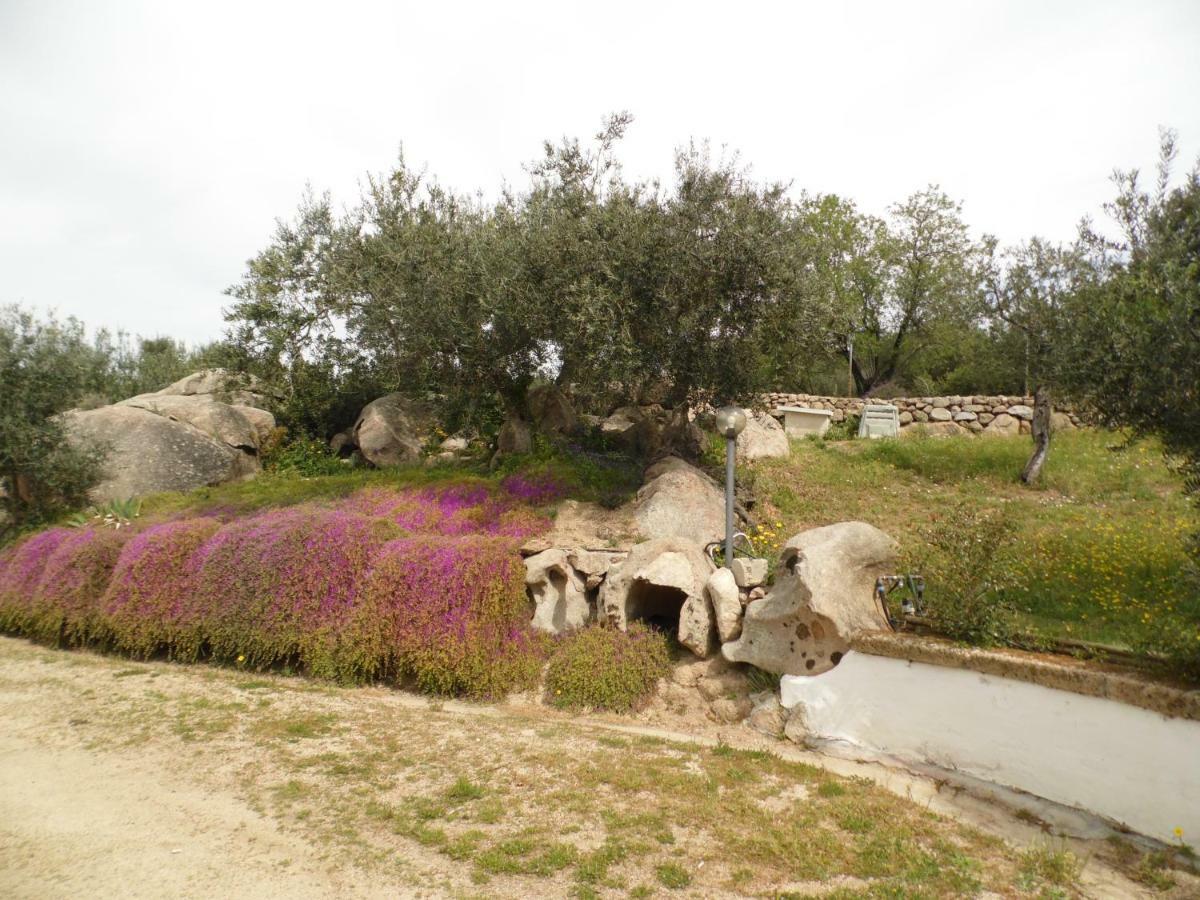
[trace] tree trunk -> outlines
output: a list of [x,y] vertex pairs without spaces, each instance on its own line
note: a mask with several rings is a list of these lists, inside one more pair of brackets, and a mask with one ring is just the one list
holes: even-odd
[[1034,442],[1034,451],[1026,465],[1021,477],[1023,484],[1032,484],[1038,479],[1043,465],[1048,455],[1051,437],[1051,417],[1052,409],[1049,389],[1043,385],[1038,387],[1035,396],[1035,404],[1032,425],[1032,434]]

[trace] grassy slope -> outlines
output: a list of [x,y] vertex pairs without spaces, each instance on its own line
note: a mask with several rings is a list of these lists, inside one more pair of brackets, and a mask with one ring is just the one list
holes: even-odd
[[766,518],[783,523],[774,529],[780,539],[806,528],[854,518],[872,522],[897,537],[905,554],[914,556],[920,542],[919,527],[947,505],[969,503],[1007,511],[1017,526],[1017,539],[1011,551],[1020,582],[1016,598],[1026,625],[1052,635],[1124,645],[1168,614],[1200,619],[1200,600],[1185,582],[1186,539],[1198,524],[1177,476],[1169,469],[1156,445],[1143,441],[1119,450],[1121,439],[1109,432],[1081,431],[1056,435],[1040,486],[1025,488],[1018,478],[1030,450],[1029,438],[937,438],[871,442],[796,442],[790,460],[763,461],[747,473],[766,502]]

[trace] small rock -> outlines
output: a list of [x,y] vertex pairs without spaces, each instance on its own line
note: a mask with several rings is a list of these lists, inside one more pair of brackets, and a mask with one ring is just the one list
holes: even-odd
[[747,603],[761,599],[766,596],[766,592],[765,588],[761,586],[758,586],[751,589],[747,597]]
[[461,452],[467,450],[469,443],[466,437],[457,436],[453,437],[449,437],[442,441],[439,448],[444,451],[455,452]]
[[735,558],[731,563],[730,568],[737,586],[743,588],[751,588],[763,584],[767,578],[768,570],[768,560],[760,558]]
[[931,421],[935,422],[950,421],[952,418],[952,414],[948,409],[935,406],[930,412],[929,416]]
[[1016,418],[1028,421],[1033,419],[1033,410],[1028,406],[1021,404],[1017,404],[1007,408],[1007,413]]
[[734,640],[741,634],[743,609],[734,574],[728,569],[722,568],[713,572],[705,586],[714,611],[718,636],[721,642]]
[[788,711],[783,731],[785,737],[797,744],[804,745],[809,734],[805,723],[803,705],[799,704]]
[[783,736],[788,716],[775,693],[771,691],[766,691],[761,693],[753,695],[748,699],[755,703],[746,720],[748,726],[756,731],[771,737],[778,738]]
[[715,701],[710,705],[710,709],[719,721],[732,724],[741,721],[747,717],[753,709],[753,705],[747,697],[734,700],[730,699],[720,699]]
[[683,604],[680,614],[678,633],[679,642],[701,658],[707,657],[713,652],[716,636],[715,617],[707,595],[689,596]]

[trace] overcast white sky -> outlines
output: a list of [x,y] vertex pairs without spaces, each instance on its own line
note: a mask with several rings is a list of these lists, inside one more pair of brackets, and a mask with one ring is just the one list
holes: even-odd
[[223,291],[269,238],[276,217],[290,216],[307,182],[349,204],[364,173],[386,170],[403,143],[407,157],[457,189],[494,191],[504,179],[521,184],[523,163],[537,156],[543,138],[591,134],[606,112],[628,108],[637,118],[621,154],[629,175],[669,175],[673,148],[693,137],[737,149],[759,177],[787,179],[799,189],[846,194],[872,213],[933,181],[964,202],[968,223],[1011,242],[1035,233],[1068,240],[1078,219],[1108,198],[1113,167],[1153,166],[1159,124],[1178,128],[1186,167],[1200,153],[1200,0],[1041,2],[608,3],[424,3],[80,2],[0,0],[0,303],[18,302],[141,334],[204,340],[221,334]]

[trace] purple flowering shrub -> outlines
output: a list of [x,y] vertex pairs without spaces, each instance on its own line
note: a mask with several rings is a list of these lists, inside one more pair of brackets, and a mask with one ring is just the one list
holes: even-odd
[[195,550],[189,567],[194,573],[194,588],[173,613],[178,623],[175,652],[183,658],[195,658],[205,645],[214,658],[260,668],[281,664],[297,665],[316,676],[338,676],[338,643],[379,547],[399,530],[388,522],[341,510],[306,505],[269,511],[222,527]]
[[35,590],[43,575],[48,559],[66,539],[72,535],[73,530],[68,528],[54,528],[35,534],[6,549],[0,559],[0,631],[26,632],[29,624]]
[[173,650],[179,630],[179,615],[184,599],[192,592],[195,573],[191,558],[201,545],[217,531],[221,523],[211,517],[162,522],[149,526],[128,540],[121,552],[107,589],[101,601],[101,640],[115,649],[138,658],[147,658],[158,652]]
[[429,535],[396,539],[382,547],[348,631],[346,645],[353,653],[352,669],[362,677],[412,677],[423,691],[483,698],[496,696],[535,683],[542,655],[540,640],[529,629],[530,612],[524,584],[524,568],[512,539],[473,535],[448,538]]
[[367,488],[346,499],[342,506],[366,515],[389,519],[409,533],[455,536],[474,534],[520,538],[529,537],[546,530],[550,523],[548,518],[506,492],[497,492],[483,481],[470,481],[446,487],[433,487],[397,490],[384,488]]
[[80,645],[87,643],[96,633],[100,624],[101,600],[121,551],[129,535],[128,531],[101,527],[71,529],[46,560],[40,580],[34,589],[24,630],[35,639],[57,644]]
[[541,506],[561,500],[567,493],[566,485],[556,477],[548,473],[531,474],[515,473],[504,478],[501,482],[501,487],[511,496],[529,505]]
[[335,502],[276,508],[241,517],[226,513],[142,522],[132,530],[50,528],[0,552],[0,629],[67,644],[95,643],[142,659],[162,653],[186,662],[206,658],[253,668],[285,665],[316,676],[343,679],[413,679],[424,690],[486,698],[535,683],[544,654],[544,639],[532,633],[518,544],[551,525],[543,506],[561,490],[551,478],[512,476],[499,485],[479,479],[419,488],[369,488]]

